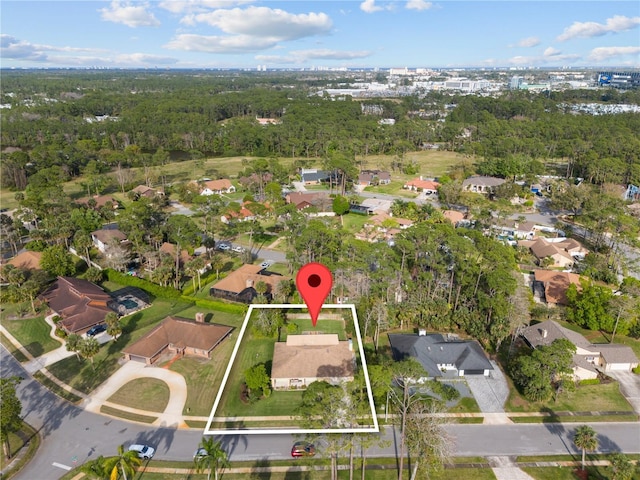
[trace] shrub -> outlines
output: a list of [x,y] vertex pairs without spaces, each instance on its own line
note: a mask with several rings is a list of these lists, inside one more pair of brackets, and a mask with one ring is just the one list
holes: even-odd
[[601,383],[600,380],[601,379],[596,378],[594,379],[588,379],[580,380],[579,383],[580,386],[587,385],[596,385]]
[[58,327],[58,328],[55,329],[55,335],[60,338],[65,338],[68,336],[67,332],[63,329]]
[[177,299],[183,294],[177,289],[170,287],[164,287],[144,279],[127,275],[108,268],[106,271],[108,280],[125,286],[132,286],[137,287],[158,298],[169,299]]

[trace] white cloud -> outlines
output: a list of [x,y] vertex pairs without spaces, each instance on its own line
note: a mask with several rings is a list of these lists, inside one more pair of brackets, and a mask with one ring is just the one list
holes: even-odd
[[540,39],[534,36],[530,36],[532,37],[527,37],[520,40],[517,44],[518,47],[521,47],[528,48],[536,46],[540,44]]
[[562,34],[556,38],[560,41],[565,41],[577,37],[588,37],[601,36],[610,33],[616,33],[632,29],[636,27],[640,24],[640,17],[629,17],[616,15],[611,18],[607,19],[605,24],[601,24],[596,22],[575,22],[564,30]]
[[204,23],[218,28],[226,33],[256,37],[268,37],[283,40],[293,40],[328,33],[333,25],[329,16],[323,13],[292,14],[283,10],[264,7],[251,7],[244,9],[218,10],[207,13],[196,14],[191,17],[193,22]]
[[121,54],[114,57],[114,63],[122,65],[140,66],[163,65],[169,65],[178,63],[177,58],[163,56],[140,53],[135,53],[131,54]]
[[102,19],[108,21],[116,23],[120,23],[133,28],[143,26],[158,26],[161,24],[152,13],[147,11],[149,4],[141,4],[134,6],[127,2],[122,2],[118,0],[113,0],[108,8],[100,9]]
[[383,10],[383,7],[381,7],[375,4],[375,0],[364,0],[360,5],[360,9],[363,11],[367,13],[372,13]]
[[552,47],[549,47],[544,50],[543,55],[546,57],[553,56],[557,56],[561,54],[561,51],[558,50]]
[[613,57],[636,55],[636,56],[640,55],[640,47],[636,46],[622,46],[620,47],[598,47],[593,49],[590,53],[588,58],[592,61],[598,61],[598,62],[611,59]]
[[419,11],[431,9],[434,5],[432,3],[424,0],[407,0],[406,7],[408,9],[413,10],[417,10]]
[[[555,65],[562,65],[575,62],[581,59],[581,56],[576,54],[562,54],[559,52],[554,50],[552,54],[546,54],[548,48],[543,56],[514,56],[501,63],[502,65],[517,66],[537,66],[550,64]],[[491,61],[495,64],[495,59]]]
[[279,40],[278,38],[260,37],[254,37],[246,35],[225,36],[208,36],[192,34],[180,34],[168,43],[163,47],[172,50],[197,51],[209,53],[228,54],[233,54],[248,53],[267,49],[275,47]]
[[0,37],[0,57],[4,59],[21,60],[40,62],[51,62],[53,57],[49,55],[50,52],[79,53],[85,53],[98,54],[106,52],[106,50],[89,48],[65,46],[61,47],[43,44],[35,44],[21,40],[9,35],[3,34]]
[[196,12],[202,12],[214,9],[223,8],[231,8],[235,6],[251,3],[255,0],[164,0],[159,2],[158,6],[173,13]]

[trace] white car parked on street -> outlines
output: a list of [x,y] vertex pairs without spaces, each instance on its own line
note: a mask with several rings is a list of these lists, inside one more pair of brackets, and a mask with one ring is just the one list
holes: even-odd
[[137,452],[139,458],[147,460],[152,458],[155,452],[155,448],[145,445],[137,444],[133,444],[129,446],[128,450]]

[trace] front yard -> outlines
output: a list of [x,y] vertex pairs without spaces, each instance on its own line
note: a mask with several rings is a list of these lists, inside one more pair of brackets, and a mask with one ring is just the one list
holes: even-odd
[[2,324],[26,349],[32,355],[36,357],[53,350],[61,346],[61,342],[51,338],[50,333],[51,327],[44,319],[44,315],[34,317],[14,320],[2,319]]

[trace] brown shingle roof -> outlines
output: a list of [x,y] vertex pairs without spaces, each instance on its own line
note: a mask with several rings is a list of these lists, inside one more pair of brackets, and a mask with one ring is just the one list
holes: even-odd
[[593,344],[590,348],[590,350],[597,350],[608,364],[615,363],[626,363],[637,364],[638,360],[632,348],[628,346],[619,344]]
[[69,332],[79,332],[104,321],[105,315],[113,310],[107,307],[107,302],[111,300],[111,296],[105,292],[98,286],[87,281],[70,277],[58,277],[57,281],[43,293],[42,297],[53,311],[62,317],[62,324]]
[[203,188],[208,188],[212,191],[228,190],[232,185],[229,179],[221,179],[217,180],[213,180],[207,181],[202,184]]
[[[176,245],[169,242],[164,242],[159,249],[159,251],[169,255],[175,259],[176,251]],[[184,264],[190,261],[193,257],[189,255],[188,251],[183,249],[180,253],[180,262]]]
[[324,334],[320,335],[289,335],[286,342],[275,342],[271,374],[272,378],[287,378],[342,377],[352,377],[354,373],[354,354],[347,341],[338,341],[337,334]]
[[215,348],[234,328],[225,325],[197,322],[186,318],[169,316],[164,319],[160,324],[136,342],[122,351],[127,354],[151,358],[172,344],[180,348],[188,347],[209,352]]
[[10,260],[7,263],[16,267],[24,270],[29,269],[40,269],[40,261],[42,256],[42,252],[26,251],[21,253],[20,253]]
[[102,230],[97,230],[91,233],[92,236],[96,238],[104,244],[108,244],[111,240],[111,239],[115,239],[119,241],[123,241],[127,239],[125,234],[119,230],[115,229],[100,229]]
[[567,272],[561,272],[549,270],[534,270],[534,276],[535,280],[544,284],[545,296],[547,303],[550,303],[566,305],[568,302],[566,295],[567,290],[571,284],[577,285],[578,289],[581,289],[580,279],[580,275]]
[[266,283],[270,286],[272,292],[276,285],[281,281],[287,279],[287,277],[276,275],[262,275],[258,273],[264,269],[258,265],[245,264],[212,286],[212,288],[238,294],[247,288],[254,287],[258,282],[262,281]]

